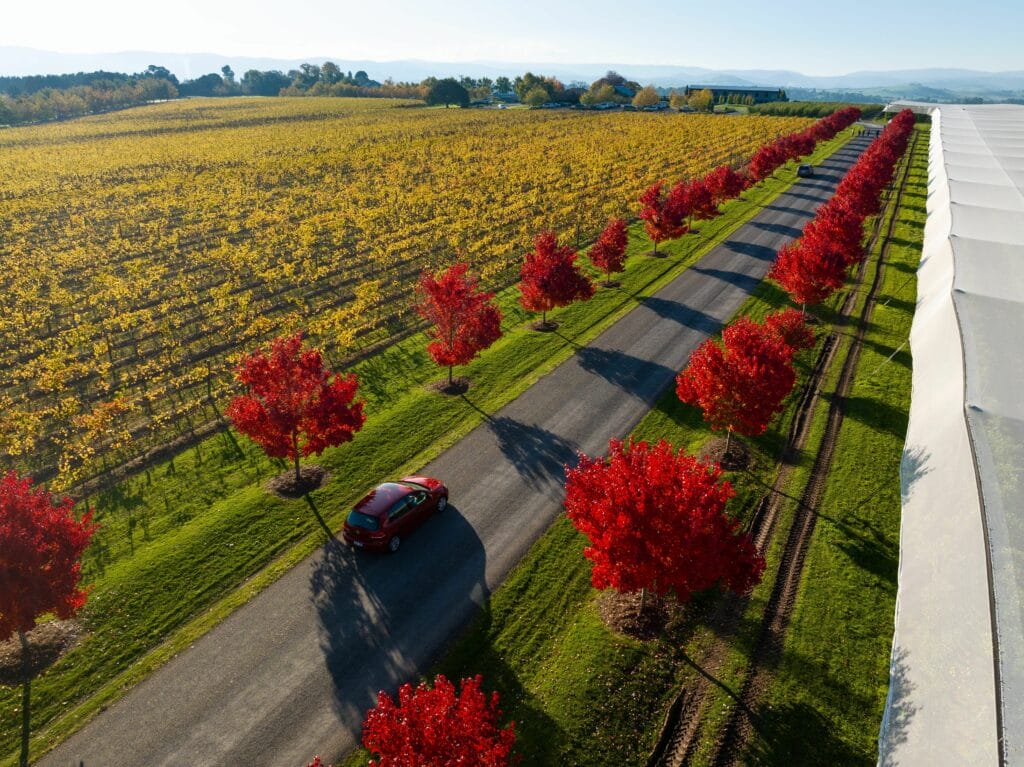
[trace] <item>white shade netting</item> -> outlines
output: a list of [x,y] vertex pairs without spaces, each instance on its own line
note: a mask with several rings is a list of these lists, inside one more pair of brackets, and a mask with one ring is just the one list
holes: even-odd
[[921,266],[918,271],[918,302],[911,332],[913,389],[907,437],[901,468],[902,510],[899,583],[889,696],[879,739],[881,765],[987,765],[1024,763],[1024,405],[1024,107],[1005,105],[913,105],[932,114],[927,211]]

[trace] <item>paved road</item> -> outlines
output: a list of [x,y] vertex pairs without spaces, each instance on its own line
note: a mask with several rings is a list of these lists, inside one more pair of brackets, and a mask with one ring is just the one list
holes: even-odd
[[561,510],[564,463],[574,463],[577,451],[603,455],[610,437],[627,435],[686,362],[692,350],[729,318],[763,277],[780,246],[797,234],[868,141],[858,138],[823,164],[814,178],[802,180],[668,286],[651,297],[424,469],[425,474],[443,477],[451,489],[452,506],[406,540],[395,557],[356,554],[341,546],[329,546],[302,563],[160,670],[41,761],[41,765],[67,767],[196,767],[207,765],[302,767],[315,753],[337,757],[357,744],[363,715],[379,689],[393,689],[429,665],[450,638],[470,618]]

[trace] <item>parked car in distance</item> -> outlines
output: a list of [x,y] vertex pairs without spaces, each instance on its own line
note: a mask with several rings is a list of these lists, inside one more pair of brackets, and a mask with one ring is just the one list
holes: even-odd
[[423,476],[405,477],[397,482],[385,482],[369,492],[351,510],[344,524],[343,537],[352,546],[360,549],[397,552],[404,538],[436,511],[444,511],[448,502],[448,489],[440,480]]
[[814,176],[814,166],[809,164],[800,164],[797,169],[797,173],[798,177],[807,178]]

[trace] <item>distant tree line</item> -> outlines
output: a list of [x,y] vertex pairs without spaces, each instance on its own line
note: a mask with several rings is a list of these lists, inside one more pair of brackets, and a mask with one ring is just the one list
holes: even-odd
[[145,72],[134,74],[114,73],[101,71],[71,74],[19,77],[0,77],[0,125],[12,125],[61,119],[133,106],[151,101],[177,98],[179,94],[177,78],[163,67],[150,66]]
[[590,84],[580,81],[564,83],[557,78],[528,72],[516,77],[471,77],[427,78],[418,83],[372,80],[366,71],[345,71],[329,60],[321,65],[305,63],[290,71],[249,69],[239,79],[228,64],[216,72],[181,81],[165,67],[154,65],[137,74],[102,72],[0,78],[0,126],[67,118],[178,97],[285,96],[379,97],[422,100],[429,104],[463,107],[494,102],[520,102],[530,106],[553,104],[603,108],[629,104],[642,108],[668,104],[709,112],[714,106],[709,92],[685,93],[641,85],[611,70]]

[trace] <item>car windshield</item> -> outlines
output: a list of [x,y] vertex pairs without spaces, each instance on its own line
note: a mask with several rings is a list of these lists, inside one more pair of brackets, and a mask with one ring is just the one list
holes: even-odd
[[355,527],[359,527],[371,531],[375,531],[379,530],[380,522],[378,518],[355,511],[351,511],[347,519],[348,524]]

